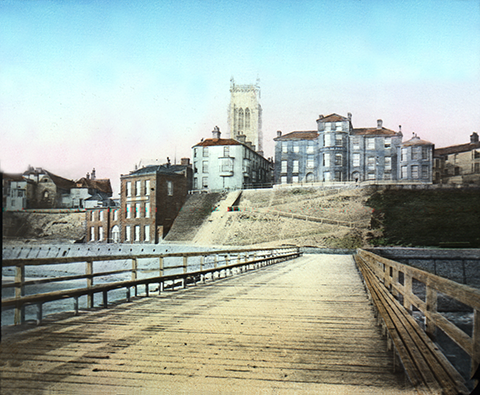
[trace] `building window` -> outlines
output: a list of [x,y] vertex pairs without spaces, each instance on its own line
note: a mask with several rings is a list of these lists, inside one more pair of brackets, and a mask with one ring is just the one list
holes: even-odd
[[330,167],[330,153],[325,153],[323,159],[323,166],[326,167]]
[[422,147],[422,160],[425,160],[429,159],[429,149],[426,147]]
[[474,171],[475,173],[479,173],[480,171],[480,163],[474,163]]
[[132,193],[132,186],[130,181],[129,180],[126,184],[126,195],[127,197],[131,197]]
[[336,129],[337,131],[341,131],[342,129],[342,122],[337,122],[336,125]]
[[281,179],[281,184],[287,184],[287,176],[282,176]]
[[103,221],[104,219],[104,212],[105,211],[101,210],[99,212],[99,221]]
[[292,183],[298,183],[299,181],[299,177],[297,176],[293,176],[292,179]]
[[312,141],[308,141],[307,146],[306,153],[309,154],[314,154],[314,142]]
[[343,138],[341,134],[336,134],[335,139],[335,145],[338,146],[342,146],[343,144]]
[[331,174],[328,170],[327,172],[324,172],[324,181],[330,181],[331,179]]
[[421,147],[413,147],[412,152],[412,160],[419,160],[420,158],[420,153]]
[[134,227],[135,239],[134,241],[140,241],[140,227],[141,226],[137,225]]
[[208,188],[208,177],[202,177],[202,188]]
[[401,169],[401,173],[402,179],[407,179],[408,177],[408,171],[407,166],[402,166]]
[[335,157],[335,165],[338,166],[342,166],[343,164],[343,158],[342,154],[336,154]]
[[332,142],[332,134],[330,133],[326,133],[324,136],[325,145],[323,146],[327,147],[331,147],[333,145]]
[[126,207],[126,218],[129,219],[131,218],[131,204],[127,204]]
[[385,157],[385,170],[391,170],[392,168],[392,162],[391,157]]
[[384,142],[385,149],[386,148],[390,148],[391,146],[391,137],[385,137]]
[[130,226],[126,226],[125,229],[125,241],[131,241],[131,228]]
[[294,160],[293,163],[293,173],[298,173],[299,171],[299,162],[298,160]]
[[244,126],[244,113],[243,109],[240,108],[238,112],[238,130],[241,131],[243,130]]
[[103,227],[99,227],[99,241],[103,241]]
[[91,221],[95,221],[95,211],[92,210],[91,213]]
[[136,196],[140,196],[141,194],[141,181],[136,181],[135,184],[135,190]]
[[203,147],[203,157],[207,157],[209,156],[208,147]]
[[314,167],[315,162],[314,159],[314,155],[307,155],[307,159],[306,166],[308,169],[313,169]]
[[402,162],[406,162],[408,159],[408,149],[406,148],[402,148],[401,153],[401,160]]
[[335,181],[342,181],[342,180],[341,173],[342,175],[341,171],[335,171]]
[[208,161],[203,161],[202,164],[202,172],[204,173],[208,173]]
[[118,209],[114,209],[113,214],[113,219],[114,221],[118,221]]
[[288,161],[285,160],[281,161],[281,173],[287,173],[287,162]]
[[413,179],[418,179],[419,177],[419,170],[418,165],[413,165],[411,168],[411,174]]
[[428,179],[429,177],[429,167],[425,165],[423,165],[422,168],[422,179]]
[[146,218],[150,218],[150,202],[146,202],[148,203],[145,203],[145,216]]
[[391,174],[390,172],[386,172],[384,175],[384,180],[391,180],[392,178]]
[[150,180],[145,180],[145,195],[148,196],[150,195]]
[[367,169],[370,170],[375,170],[375,157],[371,156],[369,156],[367,160]]
[[150,225],[145,225],[144,230],[144,241],[148,242],[149,240],[150,242]]
[[223,149],[223,156],[225,157],[229,157],[230,155],[230,147],[228,146],[224,146]]
[[360,154],[358,153],[354,153],[353,156],[353,167],[359,167],[360,165]]
[[289,143],[285,142],[280,143],[282,144],[282,153],[288,153],[288,144]]
[[249,108],[246,108],[245,111],[245,128],[246,130],[250,129],[250,112]]
[[367,138],[367,149],[370,150],[374,150],[375,148],[375,138]]
[[197,156],[197,148],[194,148],[194,158],[198,157]]
[[315,178],[313,174],[314,173],[308,173],[306,176],[306,181],[309,182],[314,182]]
[[353,150],[360,150],[360,139],[357,137],[356,136],[353,140]]
[[91,227],[90,230],[90,241],[95,241],[95,227]]
[[171,181],[167,181],[167,192],[168,196],[173,196],[173,182]]
[[141,216],[141,203],[136,203],[135,206],[135,218],[140,218]]
[[196,176],[193,181],[193,187],[194,189],[198,189],[198,179]]
[[367,174],[367,180],[375,180],[376,176],[375,178],[375,173],[371,172]]

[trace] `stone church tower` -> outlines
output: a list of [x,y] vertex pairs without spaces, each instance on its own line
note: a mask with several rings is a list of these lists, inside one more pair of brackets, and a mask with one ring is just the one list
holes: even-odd
[[256,151],[263,155],[263,137],[261,128],[262,126],[262,109],[259,103],[260,93],[259,80],[258,78],[255,85],[236,85],[232,76],[230,87],[231,97],[228,117],[230,133],[230,137],[234,139],[241,140],[240,136],[244,135],[247,141],[253,144]]

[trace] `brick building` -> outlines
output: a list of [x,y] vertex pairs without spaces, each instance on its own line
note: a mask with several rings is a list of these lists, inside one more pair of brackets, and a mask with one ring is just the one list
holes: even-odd
[[182,165],[171,165],[171,164],[147,166],[136,170],[127,175],[121,175],[120,222],[120,241],[126,243],[156,243],[168,233],[177,215],[184,203],[188,192],[192,185],[192,170],[188,159],[182,159]]
[[120,207],[116,206],[107,207],[91,208],[86,209],[86,241],[91,242],[112,242],[116,243],[120,242]]

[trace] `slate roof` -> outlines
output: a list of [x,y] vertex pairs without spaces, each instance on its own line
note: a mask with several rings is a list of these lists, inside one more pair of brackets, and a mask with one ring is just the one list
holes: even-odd
[[451,146],[435,149],[435,156],[440,156],[458,153],[466,152],[471,151],[475,149],[480,149],[480,142],[476,143],[469,143]]
[[135,175],[152,174],[156,173],[165,174],[179,174],[185,171],[188,166],[182,165],[169,165],[163,164],[165,165],[150,165],[131,172],[127,175]]
[[318,131],[296,131],[289,133],[279,137],[274,138],[274,141],[278,141],[297,140],[315,140],[318,136]]
[[353,131],[353,135],[369,135],[376,136],[380,135],[384,136],[393,136],[398,134],[394,131],[383,127],[381,128],[354,128]]
[[3,180],[8,181],[24,181],[23,175],[21,174],[13,174],[3,173]]
[[419,137],[415,135],[413,138],[407,141],[402,144],[403,147],[413,146],[420,145],[432,145],[434,144],[430,142],[425,140],[420,139]]

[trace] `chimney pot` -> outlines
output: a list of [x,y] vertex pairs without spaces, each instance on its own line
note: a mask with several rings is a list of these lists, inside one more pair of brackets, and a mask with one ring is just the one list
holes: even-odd
[[282,131],[278,130],[280,131],[277,131],[277,137],[281,137],[282,135]]
[[212,137],[215,139],[220,139],[221,132],[220,131],[219,127],[217,126],[215,126],[213,131],[212,132]]
[[380,119],[378,119],[377,122],[377,129],[381,129],[383,125],[383,121]]

